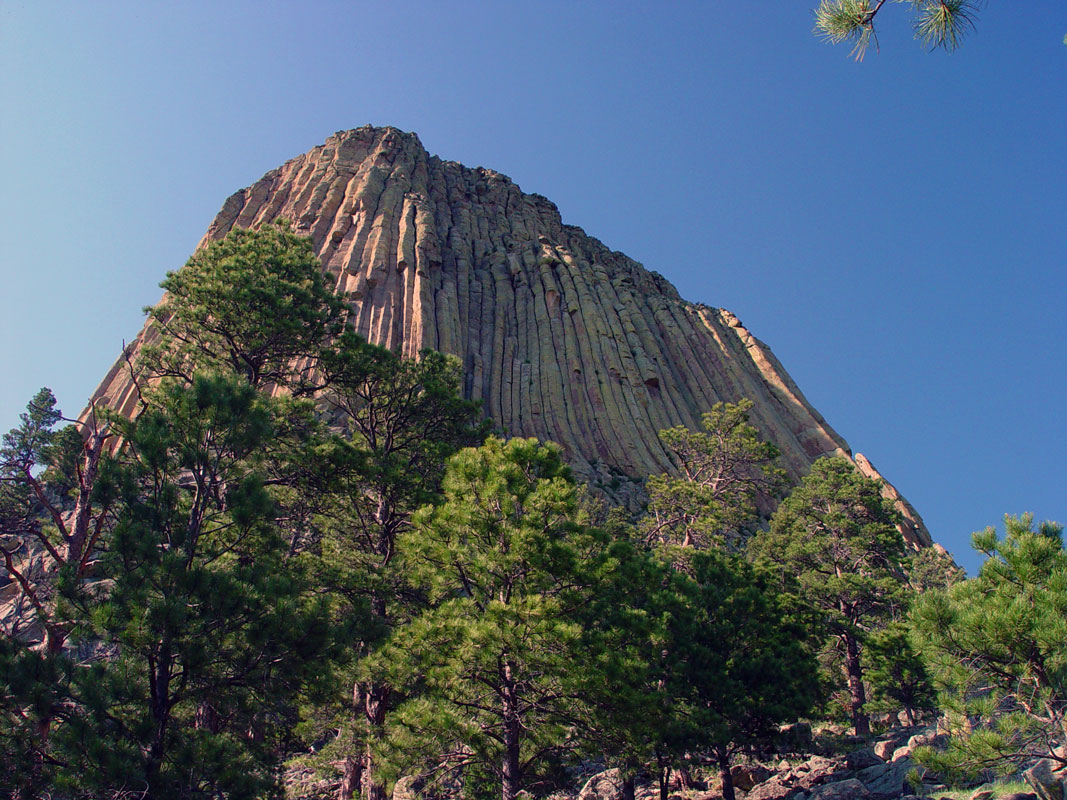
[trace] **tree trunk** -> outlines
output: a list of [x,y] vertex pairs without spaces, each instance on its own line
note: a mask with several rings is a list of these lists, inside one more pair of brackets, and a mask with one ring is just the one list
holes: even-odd
[[735,790],[730,767],[731,767],[728,753],[724,750],[717,754],[721,783],[721,792],[723,800],[735,800]]
[[206,730],[212,733],[218,733],[220,728],[217,710],[211,704],[208,700],[198,702],[194,718],[194,728],[199,729]]
[[870,725],[869,718],[864,710],[866,699],[862,676],[862,670],[860,662],[858,641],[852,634],[843,634],[846,647],[846,669],[850,693],[850,702],[855,732],[859,736],[865,736],[870,734]]
[[519,748],[518,737],[509,730],[506,734],[505,750],[502,762],[502,800],[515,800],[521,788]]
[[502,800],[514,800],[521,789],[520,762],[521,724],[518,711],[518,701],[511,664],[505,664],[503,671],[503,727],[504,751],[502,761]]
[[635,800],[635,791],[636,773],[629,771],[622,772],[621,800]]
[[684,763],[677,769],[677,781],[680,788],[690,790],[696,788],[696,783],[693,778],[687,765]]
[[373,758],[373,744],[381,735],[384,723],[389,692],[388,687],[380,684],[369,684],[362,687],[364,712],[367,728],[366,746],[363,762],[362,787],[364,800],[386,800],[386,792],[384,783],[376,779]]
[[659,794],[660,800],[668,800],[670,770],[669,761],[661,756],[657,756],[658,772]]
[[337,800],[350,800],[355,795],[357,788],[361,787],[363,780],[363,758],[359,755],[348,755],[345,760],[342,780],[337,795]]

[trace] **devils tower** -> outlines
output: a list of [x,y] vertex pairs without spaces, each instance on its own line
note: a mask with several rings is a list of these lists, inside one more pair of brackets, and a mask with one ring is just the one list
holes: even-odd
[[[483,403],[486,415],[509,434],[558,441],[579,477],[624,502],[635,503],[643,477],[675,468],[656,432],[679,423],[697,429],[702,414],[718,401],[753,400],[751,422],[782,451],[782,467],[797,480],[820,455],[852,453],[847,444],[813,408],[767,346],[749,332],[732,312],[685,301],[665,278],[563,221],[556,206],[540,195],[523,193],[508,177],[490,169],[468,167],[430,155],[415,134],[370,126],[338,133],[228,198],[206,233],[205,240],[222,237],[234,227],[256,227],[283,217],[312,240],[330,281],[351,303],[350,323],[368,340],[413,357],[426,347],[458,356],[464,366],[464,395]],[[120,358],[93,396],[115,408],[132,411],[135,389]],[[906,516],[905,535],[914,544],[930,544],[930,537],[917,513],[890,487],[886,487]],[[856,463],[867,474],[879,477],[868,461],[857,454]],[[137,339],[153,335],[147,327]]]

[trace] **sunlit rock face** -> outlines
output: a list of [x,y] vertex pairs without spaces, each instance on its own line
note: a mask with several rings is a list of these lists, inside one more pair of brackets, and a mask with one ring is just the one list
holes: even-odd
[[[680,424],[698,428],[701,415],[718,401],[753,400],[752,423],[781,449],[783,466],[795,480],[822,454],[851,454],[847,444],[811,406],[767,346],[751,334],[731,312],[685,301],[665,278],[563,221],[556,206],[540,195],[523,193],[509,178],[490,169],[468,167],[429,155],[416,135],[391,128],[366,127],[338,133],[227,199],[204,238],[220,238],[234,227],[256,227],[282,217],[311,238],[331,281],[351,304],[350,322],[366,339],[414,357],[426,347],[456,355],[464,365],[466,395],[481,402],[487,415],[509,434],[559,442],[579,477],[632,507],[640,502],[643,477],[675,467],[656,436],[659,429]],[[113,406],[133,411],[134,392],[121,359],[97,392]],[[906,534],[915,543],[929,543],[929,535],[911,506]]]

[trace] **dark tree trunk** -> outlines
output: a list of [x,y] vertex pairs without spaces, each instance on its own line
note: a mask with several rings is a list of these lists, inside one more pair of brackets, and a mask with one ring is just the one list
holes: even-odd
[[337,800],[350,800],[361,786],[363,779],[363,758],[359,755],[348,755],[345,760],[342,779],[337,795]]
[[172,659],[169,641],[164,640],[160,645],[153,663],[149,666],[150,702],[149,706],[154,729],[146,760],[146,778],[150,788],[153,788],[159,776],[166,751],[166,740],[171,707],[169,690],[170,686]]
[[723,800],[735,800],[735,793],[731,770],[729,755],[725,750],[717,752],[717,757],[721,783],[721,792]]
[[389,692],[388,687],[378,684],[370,684],[362,687],[363,706],[367,729],[366,749],[363,759],[363,779],[362,783],[364,800],[386,800],[386,791],[384,783],[376,779],[372,751],[374,741],[379,738],[383,729]]
[[662,756],[657,756],[658,772],[659,794],[660,800],[668,800],[670,769],[669,761]]
[[197,706],[194,719],[194,728],[199,729],[206,730],[212,733],[218,733],[220,729],[220,725],[217,710],[207,701],[201,701]]
[[636,774],[628,771],[622,774],[621,800],[635,800],[635,790]]
[[858,641],[852,634],[844,634],[844,639],[846,647],[846,669],[850,693],[850,702],[855,732],[859,736],[865,736],[870,734],[870,725],[869,718],[864,710],[866,699],[862,676],[862,670],[860,662]]
[[696,783],[693,778],[687,765],[683,764],[677,769],[677,781],[680,788],[690,790],[696,788]]
[[520,763],[519,748],[517,733],[509,730],[506,735],[506,744],[502,764],[502,800],[515,800],[521,789]]

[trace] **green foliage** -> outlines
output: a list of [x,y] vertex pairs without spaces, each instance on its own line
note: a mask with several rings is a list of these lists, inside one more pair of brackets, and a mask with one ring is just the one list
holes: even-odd
[[909,641],[908,626],[901,621],[892,621],[884,628],[875,631],[865,639],[865,653],[868,665],[866,677],[871,689],[872,701],[868,706],[871,711],[895,712],[902,707],[911,724],[915,724],[921,713],[936,710],[936,693],[923,660],[914,649]]
[[[3,535],[2,547],[6,558],[16,558],[16,552],[26,546],[23,538],[32,531],[36,535],[43,535],[41,514],[43,508],[33,486],[33,477],[48,461],[55,434],[53,427],[62,417],[55,407],[55,399],[50,389],[42,388],[27,405],[27,411],[20,415],[20,425],[4,435],[0,447],[0,531]],[[9,575],[13,565],[9,564],[8,571]]]
[[[682,612],[668,623],[670,643],[666,648],[668,663],[661,663],[664,686],[670,696],[667,708],[672,739],[661,744],[679,760],[683,755],[707,752],[725,780],[734,754],[766,743],[777,734],[779,725],[809,713],[820,697],[817,663],[809,644],[808,631],[798,622],[774,589],[749,564],[714,551],[697,554],[691,562],[692,575],[684,578],[680,588],[687,600]],[[732,783],[724,786],[725,797],[732,795]]]
[[[367,607],[373,617],[352,640],[349,654],[356,672],[346,676],[355,685],[319,724],[320,737],[333,739],[321,754],[335,762],[355,758],[355,750],[380,737],[384,719],[397,698],[380,678],[361,669],[360,661],[375,650],[392,628],[407,621],[423,604],[420,591],[397,561],[397,537],[410,527],[412,513],[420,506],[438,500],[445,460],[459,448],[484,440],[485,426],[475,425],[481,407],[460,397],[460,366],[454,358],[427,350],[418,361],[401,358],[387,349],[373,346],[346,332],[323,357],[322,368],[327,387],[317,402],[330,422],[345,433],[330,440],[328,453],[321,453],[321,470],[306,489],[318,498],[312,526],[316,533],[310,545],[318,556],[317,572],[323,586],[331,592],[335,615],[342,619]],[[364,754],[362,762],[365,780],[380,787],[376,765]]]
[[312,656],[323,652],[329,639],[316,603],[306,601],[307,586],[296,564],[285,561],[286,543],[274,523],[275,504],[264,479],[265,444],[277,436],[283,401],[270,401],[239,377],[197,374],[189,386],[166,382],[151,397],[151,406],[134,420],[120,423],[127,446],[112,466],[121,501],[100,570],[109,580],[76,603],[83,609],[81,641],[108,656],[79,674],[77,696],[84,713],[81,725],[67,724],[54,743],[78,748],[76,758],[68,754],[78,787],[112,791],[131,785],[146,786],[152,796],[184,797],[205,791],[232,798],[264,796],[274,784],[271,747],[290,721],[292,700]]
[[508,800],[521,789],[531,767],[548,753],[567,744],[568,731],[583,717],[582,613],[609,546],[604,536],[580,522],[577,490],[556,448],[533,440],[489,438],[483,447],[465,449],[450,459],[444,481],[444,503],[419,511],[412,530],[400,536],[400,548],[413,582],[425,588],[432,608],[394,632],[377,663],[412,694],[389,721],[388,757],[396,767],[423,755],[431,767],[442,761],[451,765],[478,764],[497,778]]
[[[966,35],[973,31],[982,0],[895,0],[912,5],[914,36],[929,50],[940,48],[950,51],[957,49]],[[833,44],[850,42],[854,45],[850,55],[861,61],[872,42],[877,49],[877,38],[875,30],[875,19],[886,0],[832,0],[821,0],[815,11],[815,32]]]
[[695,432],[681,426],[660,431],[660,438],[679,463],[682,475],[676,477],[666,474],[649,477],[647,487],[651,497],[646,535],[649,541],[682,547],[737,546],[745,540],[758,520],[760,504],[766,505],[784,488],[784,473],[775,465],[780,452],[773,444],[761,440],[757,430],[747,421],[752,401],[744,399],[735,404],[717,403],[702,419],[703,432]]
[[68,701],[71,666],[69,659],[40,652],[29,647],[15,637],[3,635],[0,639],[0,790],[10,796],[20,791],[24,797],[40,797],[53,778],[52,770],[48,768],[41,727],[43,721],[53,719]]
[[30,403],[19,427],[6,434],[0,446],[0,548],[6,580],[3,625],[4,646],[0,658],[0,714],[5,732],[0,735],[0,760],[13,765],[13,772],[2,779],[32,796],[51,779],[49,738],[54,723],[68,714],[72,664],[63,649],[73,622],[67,616],[67,596],[91,570],[99,533],[107,518],[106,481],[97,481],[97,466],[108,434],[93,422],[79,427],[86,432],[85,442],[77,426],[54,429],[62,419],[51,391],[42,388]]
[[939,771],[973,775],[989,769],[1008,773],[1032,757],[1049,757],[1064,763],[1064,759],[1052,752],[1067,734],[1067,559],[1062,540],[1062,526],[1047,521],[1035,529],[1032,515],[1005,518],[1006,536],[999,540],[993,527],[974,534],[973,544],[987,558],[977,577],[920,596],[911,614],[915,641],[934,674],[953,735],[946,752],[925,751],[920,758]]
[[860,655],[862,637],[903,605],[904,542],[896,526],[899,516],[891,501],[882,496],[880,483],[862,476],[848,458],[834,457],[819,459],[797,488],[784,500],[772,518],[769,530],[761,532],[751,542],[750,552],[759,561],[776,570],[784,587],[793,584],[802,600],[820,612],[820,625],[843,649],[845,672],[849,680],[851,709],[858,731],[866,732],[868,724],[863,708],[865,702]]
[[285,560],[287,545],[274,522],[277,508],[264,479],[267,444],[277,437],[287,402],[268,400],[240,377],[198,373],[188,386],[167,381],[150,397],[150,407],[134,420],[119,422],[126,447],[111,466],[121,499],[100,571],[109,580],[75,602],[82,611],[81,641],[103,655],[91,669],[79,671],[76,698],[84,714],[58,731],[54,746],[78,748],[68,753],[72,785],[108,792],[139,784],[153,796],[186,797],[205,792],[232,798],[266,796],[274,785],[272,748],[292,718],[291,702],[314,655],[323,653],[330,637],[317,604],[307,600],[308,586],[296,563]]
[[863,476],[846,457],[828,457],[817,460],[809,473],[780,506],[771,521],[770,529],[752,539],[751,552],[786,578],[795,577],[800,594],[822,612],[832,631],[855,633],[888,614],[900,603],[903,574],[904,542],[896,526],[898,515],[891,502],[882,496],[880,483]]
[[953,560],[947,552],[935,545],[934,547],[924,547],[910,555],[907,565],[907,582],[913,590],[920,593],[934,589],[946,589],[966,578],[966,574]]
[[293,234],[284,223],[256,230],[235,228],[221,240],[212,241],[195,253],[181,270],[169,273],[161,285],[168,292],[162,303],[147,310],[162,338],[143,347],[140,363],[153,376],[173,376],[187,381],[199,369],[226,370],[242,376],[256,388],[272,382],[299,391],[312,391],[316,386],[313,373],[324,346],[344,328],[344,302],[324,284],[322,268],[309,239]]

